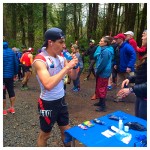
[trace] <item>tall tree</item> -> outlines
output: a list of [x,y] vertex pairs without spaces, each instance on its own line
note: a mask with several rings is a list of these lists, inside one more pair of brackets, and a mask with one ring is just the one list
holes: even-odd
[[145,28],[147,29],[147,3],[144,3],[144,6],[142,12],[142,16],[140,24],[140,28],[139,33],[137,36],[137,44],[138,42],[140,46],[141,44],[141,36]]
[[26,40],[25,27],[25,22],[24,21],[26,12],[25,14],[26,7],[25,6],[25,5],[18,3],[18,10],[19,14],[18,12],[19,16],[19,21],[18,21],[20,25],[20,30],[22,34],[21,39],[21,43],[24,45],[26,45]]
[[[47,4],[46,3],[43,3],[43,35],[44,35],[44,33],[46,32],[47,29]],[[44,36],[43,36],[44,37]]]
[[137,3],[131,4],[133,3],[126,3],[125,6],[125,31],[132,30],[130,31],[134,31],[134,29],[136,18],[137,11],[138,5]]
[[74,24],[74,29],[75,33],[74,31],[75,36],[75,40],[78,40],[79,36],[79,31],[78,22],[77,9],[77,4],[75,2],[73,6],[75,7],[73,7],[74,9],[73,8],[74,12],[73,10],[74,14],[73,12],[74,16],[73,14]]
[[28,33],[27,31],[28,39],[28,46],[33,47],[34,45],[34,22],[33,9],[33,5],[34,5],[32,2],[31,4],[27,4],[27,8],[28,20]]
[[111,24],[112,17],[113,7],[114,4],[109,3],[108,6],[106,17],[106,23],[104,25],[104,30],[103,35],[110,35],[112,31],[111,26],[112,22]]
[[95,31],[97,27],[97,22],[98,12],[98,8],[99,4],[97,3],[89,3],[89,13],[87,25],[87,37],[88,39],[96,37],[95,32]]
[[119,4],[117,3],[115,3],[115,4],[112,16],[112,35],[116,35],[117,34],[116,30],[117,30],[116,24],[117,26],[117,12]]
[[17,21],[16,8],[16,4],[14,3],[10,5],[11,13],[11,37],[14,41],[14,45],[16,42],[16,38],[17,30],[16,32],[17,25]]

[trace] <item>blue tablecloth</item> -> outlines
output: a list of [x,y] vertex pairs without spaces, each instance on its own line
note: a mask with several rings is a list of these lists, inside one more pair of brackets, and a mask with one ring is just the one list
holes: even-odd
[[[130,133],[132,136],[131,141],[127,144],[126,144],[121,141],[117,139],[115,135],[109,138],[106,137],[102,134],[100,133],[106,131],[110,126],[114,126],[118,128],[118,121],[108,119],[111,114],[119,117],[123,117],[124,118],[123,123],[132,122],[137,122],[147,127],[147,121],[146,121],[142,119],[131,115],[121,111],[117,111],[110,114],[108,114],[97,119],[99,119],[107,124],[103,125],[96,124],[92,121],[94,120],[89,120],[96,125],[92,126],[94,127],[91,127],[86,130],[84,130],[80,128],[77,126],[75,126],[65,131],[66,139],[67,140],[74,138],[75,139],[79,141],[84,145],[90,147],[133,147],[134,145],[134,143],[138,142],[137,137],[140,135],[145,135],[147,138],[147,131],[139,131],[130,129],[128,133]],[[137,144],[136,144],[137,146],[139,145]]]

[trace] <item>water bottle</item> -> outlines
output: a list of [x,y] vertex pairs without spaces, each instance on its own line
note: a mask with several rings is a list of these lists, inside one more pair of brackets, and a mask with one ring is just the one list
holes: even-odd
[[72,57],[70,53],[66,51],[63,52],[64,57],[68,60],[72,60]]
[[[64,51],[63,54],[67,61],[68,59],[69,61],[72,60],[72,57],[70,53],[66,51]],[[79,66],[79,62],[78,64],[72,69],[77,69]]]
[[123,130],[123,122],[121,118],[119,118],[119,121],[118,126],[119,130]]

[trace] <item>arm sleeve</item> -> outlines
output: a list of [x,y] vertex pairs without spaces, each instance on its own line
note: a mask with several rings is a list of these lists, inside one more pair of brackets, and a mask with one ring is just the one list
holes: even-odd
[[107,65],[108,60],[109,56],[109,55],[108,51],[104,51],[106,52],[102,52],[101,56],[102,54],[101,58],[100,62],[99,62],[97,70],[97,74],[99,74]]
[[137,76],[133,75],[135,76],[130,76],[126,79],[129,79],[130,84],[131,83],[135,83],[135,77]]
[[133,91],[137,97],[147,98],[147,82],[140,84],[138,84],[132,87],[133,89]]
[[130,57],[130,60],[128,64],[128,67],[131,68],[133,67],[136,61],[136,55],[135,51],[132,46],[129,45],[127,48],[129,57]]

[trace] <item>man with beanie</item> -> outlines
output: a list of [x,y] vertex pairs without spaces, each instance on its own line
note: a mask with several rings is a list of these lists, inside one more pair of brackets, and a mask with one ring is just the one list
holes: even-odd
[[75,55],[72,55],[72,60],[68,63],[64,57],[60,56],[61,52],[62,51],[65,44],[65,36],[62,30],[56,27],[48,29],[45,33],[45,41],[43,46],[41,47],[47,47],[43,51],[36,56],[33,62],[33,66],[35,69],[37,78],[40,85],[41,91],[40,97],[38,101],[39,116],[40,122],[40,132],[38,137],[37,144],[40,148],[41,147],[47,146],[47,140],[49,139],[51,131],[56,121],[57,123],[61,133],[61,138],[64,144],[64,146],[70,146],[70,143],[65,143],[64,139],[65,139],[64,131],[70,128],[69,123],[69,116],[67,106],[64,95],[65,95],[63,79],[67,73],[72,79],[76,79],[77,75],[77,71],[78,70],[73,67],[77,65],[78,61],[78,60]]

